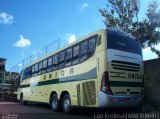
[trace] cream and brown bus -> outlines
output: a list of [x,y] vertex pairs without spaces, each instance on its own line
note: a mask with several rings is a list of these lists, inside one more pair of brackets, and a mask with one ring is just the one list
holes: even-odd
[[22,72],[20,86],[18,92],[17,99],[23,104],[24,104],[30,101],[37,102],[49,103],[53,111],[57,111],[62,108],[64,112],[70,112],[72,109],[72,107],[124,107],[135,106],[140,105],[143,101],[144,84],[143,67],[143,61],[141,49],[139,42],[133,37],[127,33],[105,29],[101,29],[86,36],[72,43],[65,47],[45,56],[45,57],[39,59],[26,67]]

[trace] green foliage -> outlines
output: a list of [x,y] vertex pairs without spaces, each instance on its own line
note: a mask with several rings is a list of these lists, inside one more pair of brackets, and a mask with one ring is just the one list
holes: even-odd
[[153,52],[155,52],[160,58],[160,51],[158,51],[155,47],[160,41],[160,8],[158,11],[158,5],[157,1],[154,0],[149,3],[148,8],[146,12],[146,16],[143,20],[139,21],[138,15],[140,6],[140,1],[138,0],[108,0],[106,7],[107,8],[99,9],[99,10],[101,14],[105,19],[104,18],[104,23],[106,26],[106,28],[111,29],[118,30],[130,33],[138,39],[139,39],[142,48],[150,47],[152,51]]

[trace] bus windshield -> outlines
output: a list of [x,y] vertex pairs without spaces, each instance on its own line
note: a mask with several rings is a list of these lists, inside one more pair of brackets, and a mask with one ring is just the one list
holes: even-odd
[[107,44],[108,49],[114,49],[124,51],[133,53],[137,54],[142,55],[142,53],[140,45],[137,40],[127,34],[119,32],[109,31],[107,31],[107,40],[108,44],[107,42],[108,46]]

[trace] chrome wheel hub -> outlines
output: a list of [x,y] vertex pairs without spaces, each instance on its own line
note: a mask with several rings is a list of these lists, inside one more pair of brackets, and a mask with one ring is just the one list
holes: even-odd
[[70,107],[70,100],[68,99],[67,98],[64,102],[64,109],[67,111]]

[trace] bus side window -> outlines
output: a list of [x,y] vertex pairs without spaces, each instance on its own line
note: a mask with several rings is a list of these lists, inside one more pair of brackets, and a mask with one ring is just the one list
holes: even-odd
[[52,57],[49,57],[48,59],[47,72],[51,72],[52,70]]
[[38,74],[39,76],[42,72],[41,70],[42,68],[42,62],[39,62],[38,65]]
[[79,62],[79,58],[80,48],[79,44],[73,47],[73,54],[72,65],[78,64]]
[[58,66],[58,54],[57,54],[53,56],[53,64],[52,69],[53,71],[57,70]]
[[59,53],[59,65],[58,69],[60,69],[64,68],[65,55],[65,51],[63,51]]
[[38,64],[39,63],[35,64],[35,71],[34,76],[37,76],[38,74]]
[[24,69],[22,77],[22,80],[25,80],[26,79],[26,75],[27,69]]
[[28,68],[26,68],[24,73],[25,77],[26,80],[28,77]]
[[29,78],[29,68],[26,68],[25,71],[24,75],[25,73],[25,79]]
[[34,77],[35,67],[35,65],[33,65],[32,68],[32,77]]
[[90,57],[94,54],[96,46],[96,37],[91,37],[93,38],[89,39],[89,43],[88,52],[88,57]]
[[24,71],[23,69],[20,73],[20,83],[23,79]]
[[72,56],[72,48],[70,48],[66,50],[66,60],[65,65],[66,67],[71,66]]
[[47,59],[45,59],[43,60],[42,69],[42,74],[46,73],[47,63]]
[[87,56],[88,46],[88,40],[86,40],[82,42],[81,45],[81,52],[80,59],[80,63],[85,62],[83,61],[87,60]]
[[32,68],[30,67],[28,67],[28,77],[29,79],[32,75]]

